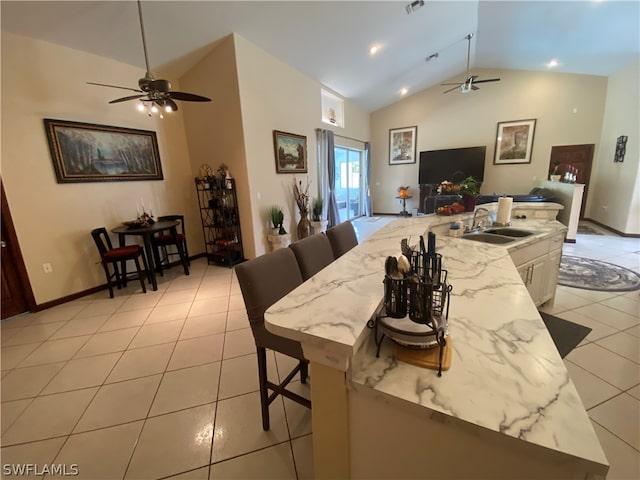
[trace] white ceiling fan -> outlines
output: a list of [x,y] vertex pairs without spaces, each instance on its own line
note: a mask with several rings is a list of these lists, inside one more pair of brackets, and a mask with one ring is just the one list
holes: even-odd
[[461,93],[467,93],[473,90],[479,90],[479,87],[475,84],[482,83],[496,82],[501,80],[496,78],[482,80],[478,80],[478,75],[469,76],[470,60],[470,53],[471,39],[474,35],[470,33],[464,37],[468,42],[467,68],[466,69],[466,79],[461,83],[449,83],[441,84],[442,86],[446,86],[455,85],[455,86],[443,92],[444,94],[451,92],[455,90],[460,89]]

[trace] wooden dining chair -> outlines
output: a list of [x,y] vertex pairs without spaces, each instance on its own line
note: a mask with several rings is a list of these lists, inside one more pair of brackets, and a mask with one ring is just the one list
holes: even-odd
[[346,221],[329,229],[326,234],[330,242],[334,256],[334,259],[337,259],[353,248],[358,245],[358,241],[354,227],[350,221]]
[[[302,283],[302,277],[293,252],[286,247],[250,260],[234,267],[238,279],[257,349],[258,370],[263,426],[264,431],[269,430],[269,406],[280,394],[304,406],[311,408],[311,401],[285,388],[298,372],[301,382],[306,383],[308,372],[308,362],[305,358],[299,342],[270,333],[265,327],[264,312],[272,305]],[[266,349],[274,350],[298,360],[296,367],[290,372],[282,382],[276,384],[268,380],[267,371]]]
[[293,243],[289,247],[294,254],[304,281],[310,278],[318,272],[334,261],[333,252],[328,237],[323,233],[318,233]]
[[[190,265],[186,239],[183,215],[167,215],[158,217],[158,221],[178,221],[179,223],[176,228],[178,232],[177,237],[175,237],[169,233],[163,233],[156,235],[152,238],[153,252],[157,271],[163,276],[162,269],[163,265],[170,267],[169,256],[180,256],[177,243],[180,242],[188,265]],[[175,252],[169,251],[167,247],[175,246]]]
[[[135,262],[137,273],[142,289],[143,293],[146,293],[145,278],[148,268],[143,248],[139,245],[130,245],[114,248],[105,227],[100,227],[91,231],[92,237],[99,251],[102,265],[105,273],[110,294],[110,298],[114,298],[113,285],[114,278],[117,288],[126,287],[127,281],[127,276],[125,268],[121,273],[118,263],[124,265],[125,261],[132,260]],[[144,266],[144,270],[142,270],[139,259],[141,258]],[[110,264],[114,270],[112,274],[109,268]]]

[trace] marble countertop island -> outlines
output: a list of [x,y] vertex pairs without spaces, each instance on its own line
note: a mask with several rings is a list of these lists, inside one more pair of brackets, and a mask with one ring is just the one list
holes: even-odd
[[[554,220],[512,220],[513,226],[535,232],[532,236],[501,246],[449,237],[441,233],[437,235],[437,252],[443,255],[443,268],[448,271],[448,281],[453,287],[450,300],[449,325],[452,353],[451,368],[438,378],[437,372],[396,361],[393,355],[392,342],[386,340],[377,359],[372,329],[367,328],[367,322],[380,308],[383,295],[384,262],[387,255],[400,255],[400,240],[407,237],[413,246],[427,230],[440,231],[452,220],[429,215],[395,220],[324,269],[270,308],[265,315],[267,328],[274,333],[300,341],[312,361],[346,373],[347,388],[365,395],[380,396],[402,408],[420,408],[447,416],[449,420],[507,436],[594,464],[591,471],[604,475],[608,463],[575,388],[549,334],[508,252],[564,231],[566,227]],[[471,216],[467,215],[460,216],[468,222]]]

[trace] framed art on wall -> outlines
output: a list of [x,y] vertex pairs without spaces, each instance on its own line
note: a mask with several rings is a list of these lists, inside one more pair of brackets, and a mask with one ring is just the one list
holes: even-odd
[[535,129],[536,119],[518,120],[517,121],[499,122],[497,127],[496,144],[495,154],[493,164],[518,164],[531,163],[531,155]]
[[50,119],[44,119],[44,122],[54,168],[58,183],[102,182],[146,180],[162,180],[163,176],[158,147],[156,133],[151,131]]
[[417,126],[413,126],[404,128],[390,129],[389,132],[389,165],[407,164],[416,163],[416,148]]
[[274,130],[273,133],[275,158],[276,162],[276,173],[307,173],[307,140],[305,136]]

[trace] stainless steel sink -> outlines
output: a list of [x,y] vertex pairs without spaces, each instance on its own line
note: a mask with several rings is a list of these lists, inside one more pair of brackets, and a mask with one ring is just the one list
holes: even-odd
[[478,232],[480,233],[470,233],[464,234],[461,238],[485,243],[496,244],[506,244],[515,241],[515,238],[511,237],[503,236],[498,234],[492,233]]
[[528,231],[514,228],[506,227],[501,228],[494,228],[486,230],[485,229],[485,233],[496,235],[503,235],[508,237],[512,237],[519,238],[528,236],[533,235],[533,232]]

